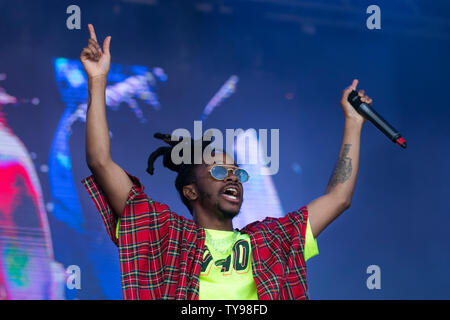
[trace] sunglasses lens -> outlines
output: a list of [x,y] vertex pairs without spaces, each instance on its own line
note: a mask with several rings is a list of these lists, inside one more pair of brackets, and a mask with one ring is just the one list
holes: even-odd
[[249,178],[249,176],[246,170],[242,169],[236,169],[235,172],[235,174],[238,178],[241,183],[247,182]]
[[226,168],[221,166],[216,166],[211,169],[211,175],[216,179],[221,180],[225,179],[228,175],[228,172]]
[[[213,178],[218,179],[216,180],[221,180],[225,179],[228,175],[228,168],[221,166],[214,166],[210,171]],[[247,182],[249,180],[249,176],[247,171],[243,169],[237,169],[233,172],[237,177],[241,183]]]

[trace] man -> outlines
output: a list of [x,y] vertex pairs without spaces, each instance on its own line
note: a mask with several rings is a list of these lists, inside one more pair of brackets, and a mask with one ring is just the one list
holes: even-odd
[[[109,134],[105,111],[105,91],[110,62],[110,36],[104,40],[103,50],[99,47],[93,26],[88,24],[90,35],[88,47],[84,48],[80,57],[88,77],[89,103],[86,120],[86,161],[93,175],[82,181],[101,214],[109,235],[119,249],[124,299],[307,299],[306,271],[305,260],[318,252],[314,242],[321,231],[350,206],[358,169],[361,128],[365,120],[353,108],[347,100],[348,94],[356,88],[358,81],[354,80],[351,86],[343,91],[341,104],[345,117],[345,128],[339,157],[325,194],[307,205],[278,219],[270,218],[252,223],[241,230],[233,230],[232,219],[240,210],[244,191],[243,184],[248,178],[248,174],[223,154],[223,164],[187,164],[175,165],[170,158],[171,147],[160,148],[150,156],[148,172],[153,175],[153,163],[157,156],[164,155],[163,162],[166,167],[178,173],[175,184],[182,200],[192,215],[193,221],[173,213],[167,205],[154,201],[143,192],[144,188],[137,178],[121,169],[111,158]],[[362,101],[371,104],[372,100],[361,90],[359,94]],[[170,144],[168,135],[155,135],[159,138]]]

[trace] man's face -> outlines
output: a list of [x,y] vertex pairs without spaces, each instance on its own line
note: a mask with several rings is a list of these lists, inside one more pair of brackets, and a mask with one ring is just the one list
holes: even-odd
[[238,168],[233,162],[231,158],[226,155],[223,155],[223,159],[224,163],[220,165],[230,169],[226,178],[222,180],[217,180],[212,177],[209,171],[216,164],[210,165],[204,164],[198,167],[196,172],[197,180],[197,188],[199,192],[199,200],[203,208],[208,211],[219,215],[223,218],[231,219],[239,213],[243,199],[243,188],[237,177],[233,173],[234,169]]

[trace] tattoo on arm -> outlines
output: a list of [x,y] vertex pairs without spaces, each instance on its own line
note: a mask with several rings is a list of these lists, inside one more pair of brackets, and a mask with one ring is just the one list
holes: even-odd
[[333,175],[332,175],[328,184],[329,187],[334,187],[339,183],[343,183],[349,179],[351,175],[352,171],[352,159],[347,156],[350,150],[351,144],[345,144],[343,148],[342,152],[338,160],[334,169]]

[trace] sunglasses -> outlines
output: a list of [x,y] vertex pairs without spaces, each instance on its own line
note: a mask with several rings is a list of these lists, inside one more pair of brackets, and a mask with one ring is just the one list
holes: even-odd
[[243,169],[239,168],[228,168],[224,166],[220,165],[216,165],[209,169],[209,171],[212,177],[217,180],[224,180],[227,176],[228,178],[228,171],[232,171],[234,175],[238,178],[239,182],[242,183],[247,182],[249,179],[249,175],[247,171]]

